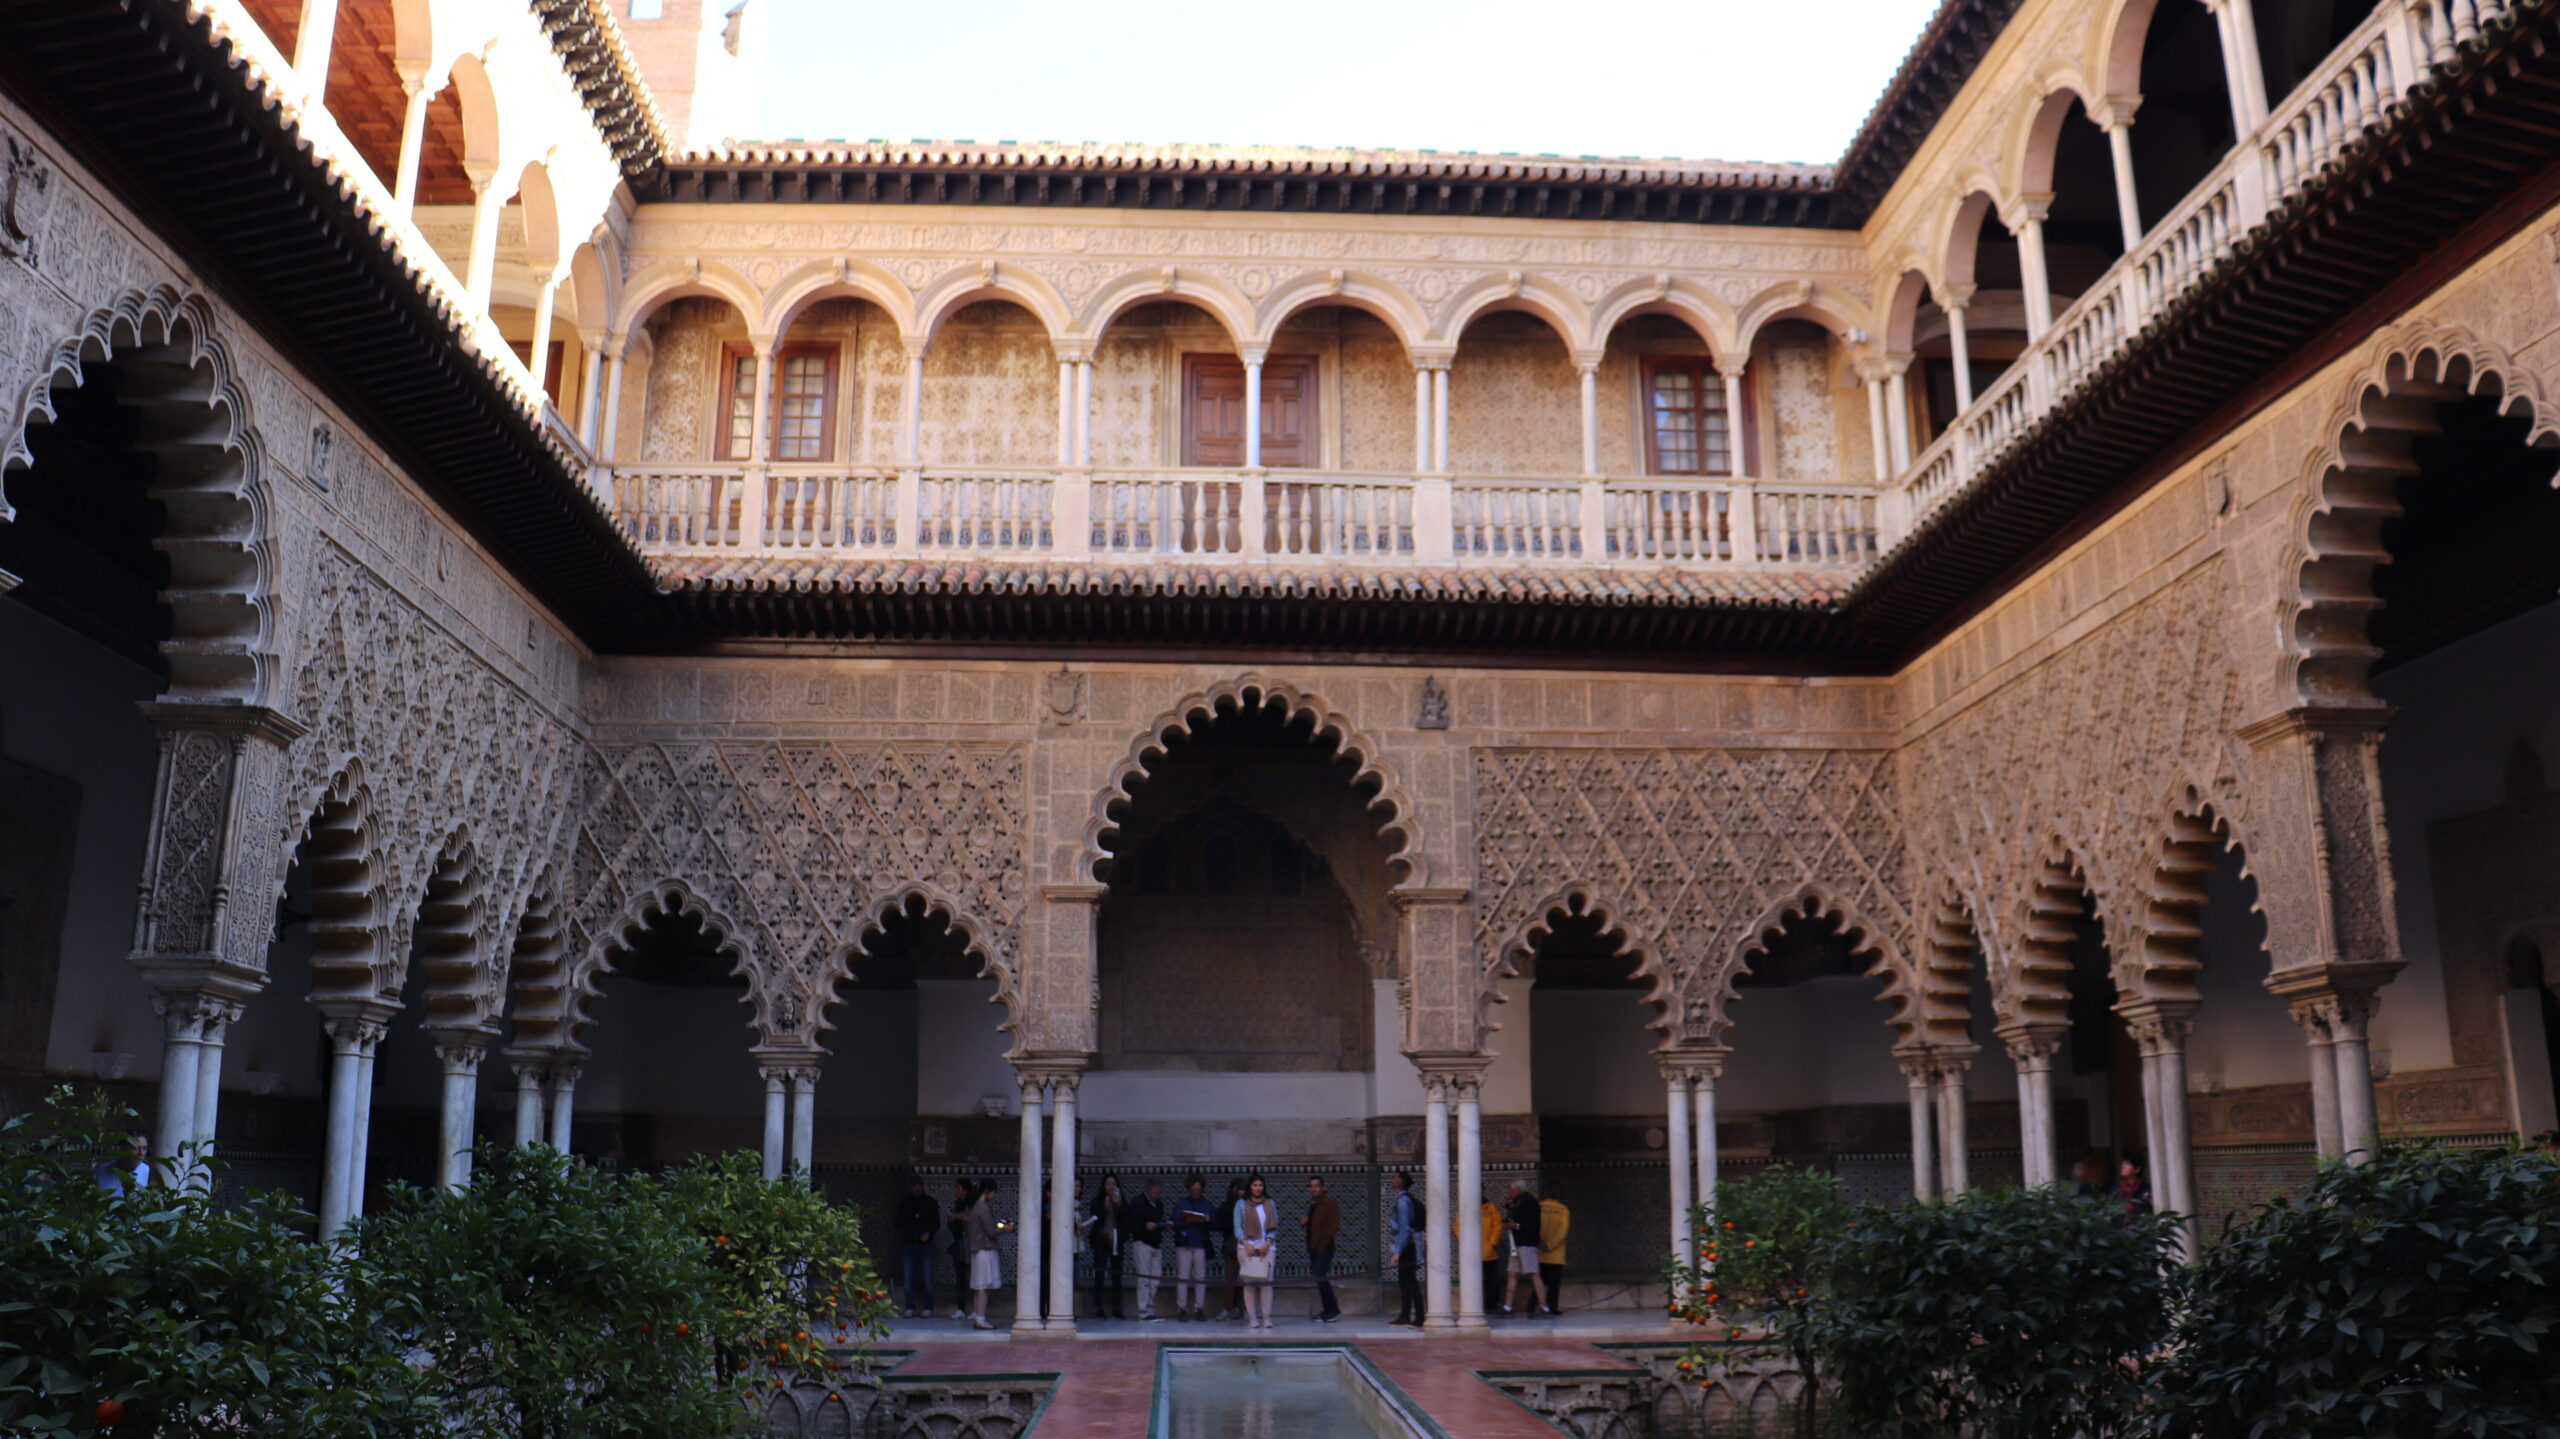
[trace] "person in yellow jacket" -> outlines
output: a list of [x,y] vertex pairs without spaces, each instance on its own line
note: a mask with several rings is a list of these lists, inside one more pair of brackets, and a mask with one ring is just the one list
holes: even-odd
[[[1504,1303],[1504,1242],[1506,1227],[1499,1202],[1487,1198],[1481,1206],[1479,1221],[1483,1286],[1482,1293],[1487,1312],[1508,1314],[1510,1309]],[[1453,1236],[1463,1246],[1463,1229],[1457,1218],[1452,1218]]]
[[1571,1222],[1570,1210],[1551,1190],[1540,1202],[1539,1250],[1545,1288],[1546,1313],[1552,1317],[1561,1312],[1559,1299],[1564,1280],[1567,1241]]

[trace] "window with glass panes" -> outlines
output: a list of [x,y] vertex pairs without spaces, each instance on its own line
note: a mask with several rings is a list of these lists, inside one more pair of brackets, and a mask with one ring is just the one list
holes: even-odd
[[1646,360],[1643,373],[1646,405],[1649,473],[1671,475],[1734,474],[1734,430],[1726,408],[1723,380],[1706,358],[1657,357]]
[[[773,381],[773,406],[766,458],[776,461],[823,461],[831,458],[836,360],[833,346],[812,343],[784,345],[776,354]],[[752,444],[756,364],[752,350],[729,345],[723,353],[726,384],[722,458],[745,459]]]

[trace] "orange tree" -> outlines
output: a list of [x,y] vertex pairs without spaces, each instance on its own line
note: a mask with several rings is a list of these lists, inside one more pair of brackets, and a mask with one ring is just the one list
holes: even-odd
[[779,1386],[794,1378],[820,1378],[845,1363],[833,1351],[862,1348],[887,1334],[892,1304],[862,1239],[859,1211],[832,1203],[800,1179],[763,1179],[758,1155],[740,1153],[693,1162],[645,1184],[650,1200],[697,1243],[713,1275],[697,1321],[710,1346],[709,1359],[724,1386],[740,1392]]
[[289,1439],[401,1439],[431,1430],[432,1415],[396,1342],[348,1292],[341,1253],[312,1244],[300,1230],[309,1221],[278,1199],[218,1207],[200,1191],[131,1185],[121,1197],[101,1186],[96,1167],[122,1152],[135,1119],[100,1102],[78,1105],[67,1089],[57,1090],[39,1111],[0,1124],[0,1434],[49,1439],[109,1434],[118,1439],[247,1434]]
[[2468,1151],[2397,1143],[2363,1166],[2327,1165],[2299,1201],[2277,1199],[2228,1232],[2189,1276],[2176,1328],[2153,1384],[2153,1433],[2185,1439],[2328,1439],[2372,1435],[2560,1436],[2560,1362],[2550,1351],[2560,1328],[2560,1165],[2547,1153],[2513,1148]]
[[[1807,1321],[1827,1287],[1828,1246],[1851,1229],[1852,1213],[1835,1175],[1783,1164],[1720,1185],[1714,1206],[1693,1206],[1690,1212],[1695,1264],[1670,1263],[1666,1270],[1673,1317],[1699,1326],[1718,1321],[1736,1330],[1760,1330],[1785,1352],[1804,1380],[1798,1418],[1804,1434],[1814,1434],[1818,1401],[1818,1358]],[[1704,1354],[1694,1349],[1678,1362],[1679,1372],[1704,1384],[1708,1366]]]

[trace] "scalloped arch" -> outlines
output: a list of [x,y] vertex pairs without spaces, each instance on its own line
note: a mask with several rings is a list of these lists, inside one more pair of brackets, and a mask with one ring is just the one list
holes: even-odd
[[668,876],[634,890],[619,911],[591,937],[585,953],[571,957],[562,976],[563,1010],[553,1048],[580,1055],[587,1052],[578,1035],[593,1022],[587,1011],[588,1003],[601,995],[601,977],[613,970],[613,952],[624,948],[652,918],[670,915],[688,916],[719,936],[718,952],[732,957],[731,973],[748,980],[748,994],[742,999],[756,1010],[751,1026],[770,1038],[769,1009],[771,999],[769,979],[750,963],[741,937],[747,930],[715,907],[683,878]]
[[2291,550],[2282,568],[2287,588],[2277,607],[2283,638],[2276,692],[2290,703],[2339,707],[2374,707],[2369,674],[2378,655],[2369,640],[2368,620],[2377,603],[2373,572],[2389,559],[2382,526],[2401,511],[2395,489],[2419,470],[2411,448],[2416,440],[2441,431],[2434,408],[2445,401],[2483,394],[2497,396],[2501,415],[2521,408],[2530,422],[2525,443],[2538,448],[2560,447],[2560,423],[2534,372],[2491,343],[2464,329],[2414,321],[2388,330],[2374,343],[2370,362],[2346,387],[2321,432],[2326,438],[2309,458],[2291,526]]
[[163,596],[172,613],[171,637],[161,645],[172,675],[165,699],[253,704],[268,703],[280,666],[274,650],[274,574],[265,455],[236,359],[220,333],[215,308],[205,297],[162,286],[127,292],[114,303],[88,314],[77,331],[57,342],[18,395],[0,459],[0,523],[15,515],[6,500],[7,474],[33,465],[27,429],[55,419],[54,388],[84,384],[88,364],[113,363],[122,371],[118,402],[150,417],[153,450],[162,457],[145,492],[164,507],[165,520],[151,543],[169,562],[169,581]]
[[[2241,822],[2234,818],[2234,807],[2196,784],[2179,785],[2164,810],[2168,819],[2147,845],[2142,876],[2142,911],[2138,930],[2130,936],[2115,967],[2119,991],[2129,997],[2191,1003],[2200,999],[2197,987],[2207,880],[2217,863],[2217,852],[2226,846],[2239,857],[2244,878],[2257,879]],[[2250,911],[2265,917],[2264,888],[2259,886],[2260,899]]]
[[1101,867],[1110,861],[1104,841],[1119,829],[1114,812],[1131,801],[1131,784],[1143,777],[1173,735],[1188,735],[1223,711],[1282,707],[1290,720],[1307,717],[1318,740],[1331,735],[1340,753],[1356,761],[1352,785],[1373,784],[1376,791],[1367,808],[1386,811],[1379,832],[1394,841],[1387,863],[1405,869],[1404,883],[1417,886],[1427,882],[1423,842],[1414,805],[1380,747],[1319,698],[1280,681],[1245,676],[1197,691],[1158,716],[1132,743],[1095,799],[1085,829],[1078,879],[1101,884]]
[[1877,956],[1865,971],[1870,974],[1889,973],[1907,966],[1907,959],[1895,944],[1889,928],[1870,919],[1826,885],[1816,882],[1801,885],[1765,907],[1757,918],[1741,932],[1741,939],[1712,975],[1705,977],[1705,995],[1692,997],[1693,1005],[1703,1003],[1705,1012],[1689,1025],[1708,1044],[1718,1044],[1732,1024],[1728,1007],[1738,999],[1738,977],[1755,955],[1766,954],[1768,938],[1791,918],[1832,918],[1839,921],[1845,939],[1852,944],[1852,955],[1871,954]]
[[[1897,1033],[1897,1047],[1960,1044],[1967,1042],[1970,1019],[1970,986],[1977,963],[1989,972],[1976,917],[1983,911],[1955,880],[1949,879],[1932,886],[1915,952],[1904,961],[1888,960],[1882,953],[1866,973],[1882,983],[1878,998],[1892,1010],[1887,1022]],[[1993,984],[1995,1011],[2001,1007],[2001,985]]]
[[1617,934],[1624,949],[1635,958],[1635,976],[1648,982],[1642,1001],[1653,1010],[1647,1026],[1664,1034],[1664,1048],[1669,1046],[1678,1000],[1677,990],[1654,935],[1636,918],[1642,910],[1611,901],[1598,886],[1579,880],[1560,886],[1535,906],[1528,918],[1490,952],[1478,998],[1477,1030],[1480,1036],[1500,1027],[1491,1019],[1493,1006],[1501,1001],[1496,980],[1520,974],[1519,961],[1532,958],[1537,947],[1553,929],[1549,919],[1560,911],[1570,915],[1588,915],[1600,921],[1606,933]]
[[991,938],[998,927],[930,881],[909,880],[884,891],[861,907],[845,931],[849,940],[838,948],[821,979],[817,1028],[821,1033],[835,1027],[825,1018],[825,1008],[837,1002],[836,987],[855,978],[857,961],[865,953],[864,937],[892,915],[918,905],[927,917],[939,916],[965,939],[964,951],[978,960],[981,978],[992,978],[998,983],[993,1003],[1002,1004],[1007,1012],[999,1031],[1015,1034],[1021,1030],[1017,976]]

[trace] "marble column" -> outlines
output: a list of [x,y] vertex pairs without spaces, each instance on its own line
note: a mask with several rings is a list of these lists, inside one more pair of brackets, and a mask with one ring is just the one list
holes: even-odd
[[484,1032],[439,1032],[432,1037],[442,1073],[438,1131],[437,1186],[449,1190],[464,1188],[470,1178],[477,1096],[477,1075],[489,1038]]
[[1049,1207],[1048,1258],[1050,1268],[1046,1310],[1047,1334],[1053,1337],[1074,1335],[1075,1255],[1074,1233],[1077,1204],[1077,1134],[1076,1111],[1079,1074],[1063,1073],[1052,1076],[1050,1083],[1054,1113],[1052,1128],[1052,1201]]
[[319,1223],[321,1239],[332,1239],[357,1212],[361,1182],[361,1134],[370,1118],[363,1108],[365,1067],[387,1029],[383,1020],[361,1012],[328,1016],[324,1025],[332,1046]]
[[777,1180],[785,1171],[787,1160],[788,1125],[788,1069],[781,1067],[764,1067],[759,1070],[765,1090],[762,1142],[762,1174],[766,1180]]
[[1017,1336],[1036,1336],[1043,1330],[1041,1294],[1043,1240],[1043,1197],[1042,1112],[1048,1086],[1043,1078],[1026,1074],[1020,1079],[1021,1119],[1019,1146],[1016,1246],[1017,1297],[1013,1333]]
[[1453,1200],[1458,1210],[1458,1329],[1481,1330],[1486,1328],[1481,1257],[1483,1237],[1481,1228],[1482,1174],[1480,1094],[1483,1076],[1479,1073],[1451,1076],[1450,1084],[1457,1111],[1456,1193]]
[[210,1167],[214,1154],[227,1027],[241,1016],[244,1006],[237,1000],[208,996],[204,998],[194,1099],[192,1135],[196,1147],[189,1175],[192,1182],[209,1190],[212,1180]]
[[1959,1196],[1969,1189],[1969,1147],[1967,1131],[1967,1081],[1972,1053],[1970,1045],[1961,1050],[1939,1049],[1932,1059],[1940,1132],[1940,1193],[1947,1197]]
[[598,440],[603,383],[604,361],[601,339],[581,332],[583,355],[578,408],[579,416],[577,432],[580,443],[586,447],[591,457],[600,456]]
[[814,1166],[814,1091],[818,1073],[814,1066],[800,1066],[790,1070],[789,1085],[791,1113],[787,1172],[803,1184],[811,1182]]
[[2379,1144],[2377,1110],[2368,1039],[2370,1021],[2377,1006],[2376,996],[2370,991],[2341,991],[2326,1002],[2335,1065],[2340,1146],[2349,1164],[2366,1164],[2376,1156]]
[[1451,1207],[1451,1163],[1447,1083],[1441,1076],[1427,1073],[1423,1075],[1425,1098],[1425,1275],[1426,1329],[1439,1330],[1455,1328],[1452,1295],[1453,1211]]
[[574,1111],[574,1093],[581,1067],[575,1063],[563,1061],[554,1064],[551,1071],[549,1141],[554,1148],[563,1155],[571,1155]]
[[[2184,1046],[2192,1027],[2192,1005],[2144,1001],[2122,1007],[2125,1021],[2143,1057],[2147,1116],[2146,1131],[2152,1143],[2151,1180],[2155,1209],[2188,1217],[2194,1213]],[[2191,1226],[2182,1237],[2192,1254],[2195,1238]]]
[[492,173],[470,175],[474,196],[474,207],[466,274],[466,290],[474,302],[484,314],[491,301],[500,226],[507,195],[498,184],[496,174]]
[[1949,285],[1943,287],[1938,302],[1946,315],[1957,415],[1972,407],[1975,397],[1971,373],[1971,363],[1966,315],[1975,290],[1972,285]]
[[1075,429],[1074,464],[1085,466],[1092,465],[1091,412],[1091,397],[1094,359],[1088,354],[1076,360],[1075,387]]
[[2326,1006],[2318,1000],[2304,1000],[2290,1006],[2291,1014],[2306,1033],[2309,1081],[2317,1156],[2323,1160],[2337,1158],[2342,1152],[2337,1096],[2337,1068]]
[[1432,368],[1433,398],[1433,471],[1444,474],[1450,472],[1450,396],[1449,391],[1450,367],[1445,364]]
[[426,86],[426,71],[403,65],[398,72],[404,95],[402,131],[393,180],[395,212],[404,220],[413,216],[417,182],[429,109],[434,93]]
[[921,393],[927,349],[922,341],[910,341],[906,348],[907,378],[902,410],[901,465],[909,469],[921,467],[921,428],[922,424]]
[[1929,1050],[1916,1049],[1899,1051],[1897,1058],[1906,1080],[1909,1106],[1914,1197],[1921,1200],[1935,1199],[1938,1192],[1932,1062]]
[[1431,368],[1417,363],[1414,372],[1416,385],[1414,427],[1415,443],[1414,469],[1418,475],[1432,472],[1432,403],[1433,385]]
[[520,1148],[540,1143],[542,1134],[542,1106],[544,1081],[548,1066],[547,1058],[518,1052],[507,1056],[516,1082],[515,1145]]
[[1884,382],[1881,372],[1871,372],[1865,377],[1870,423],[1870,434],[1875,478],[1881,484],[1895,479],[1888,431]]
[[1666,1138],[1669,1191],[1671,1253],[1676,1263],[1691,1266],[1695,1261],[1689,1212],[1693,1202],[1694,1160],[1690,1132],[1691,1071],[1677,1063],[1666,1061],[1663,1065],[1667,1109]]
[[301,11],[291,59],[296,79],[302,86],[304,104],[323,104],[334,50],[334,33],[339,0],[306,0]]
[[1910,356],[1898,355],[1889,359],[1886,381],[1887,432],[1894,474],[1899,474],[1909,469],[1914,452],[1906,378],[1910,362]]
[[593,448],[599,461],[610,461],[617,458],[625,361],[628,337],[609,337],[603,393],[604,409],[601,430]]
[[2111,98],[2108,103],[2111,111],[2104,124],[2110,152],[2123,250],[2129,254],[2139,246],[2143,228],[2140,217],[2135,172],[2130,143],[2130,130],[2133,107],[2139,103],[2138,97]]
[[2060,1179],[2052,1086],[2052,1064],[2059,1052],[2068,1026],[2056,1023],[2019,1022],[1999,1029],[2018,1076],[2023,1184],[2030,1189],[2053,1184]]
[[2050,206],[2051,195],[2024,196],[2013,210],[2010,226],[2016,238],[2021,264],[2028,332],[2031,343],[2051,328],[2054,315],[2043,229]]
[[[1260,469],[1262,462],[1261,448],[1262,370],[1264,358],[1262,352],[1249,350],[1243,354],[1245,393],[1243,424],[1243,468]],[[1259,524],[1259,516],[1248,516],[1248,524]]]
[[196,994],[166,990],[154,996],[153,1003],[164,1024],[164,1043],[154,1148],[155,1173],[169,1187],[182,1187],[194,1158],[198,1081],[206,1010]]
[[1700,1056],[1694,1060],[1692,1141],[1695,1157],[1695,1203],[1707,1207],[1711,1218],[1715,1209],[1719,1167],[1718,1139],[1716,1113],[1716,1086],[1724,1059],[1721,1053]]
[[1598,426],[1599,420],[1597,374],[1601,361],[1599,357],[1586,356],[1578,359],[1582,470],[1584,476],[1600,475]]

